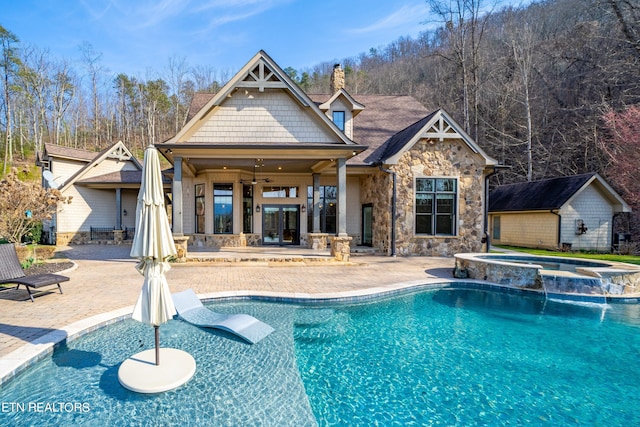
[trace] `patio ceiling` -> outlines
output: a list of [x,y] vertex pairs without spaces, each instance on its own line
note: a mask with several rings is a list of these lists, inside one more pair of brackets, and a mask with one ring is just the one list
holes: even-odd
[[182,157],[194,174],[209,170],[240,170],[252,173],[256,164],[259,163],[260,167],[256,169],[256,173],[319,173],[335,170],[335,159],[342,157],[349,159],[367,148],[361,145],[325,144],[298,146],[285,145],[281,146],[237,146],[233,147],[205,146],[198,144],[189,145],[185,144],[166,144],[155,144],[162,154],[174,165],[175,157]]

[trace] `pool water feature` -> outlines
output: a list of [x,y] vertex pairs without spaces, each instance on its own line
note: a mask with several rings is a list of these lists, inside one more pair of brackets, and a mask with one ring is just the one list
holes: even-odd
[[305,426],[322,425],[541,425],[640,425],[637,388],[640,366],[636,362],[640,347],[640,305],[579,306],[558,304],[527,292],[505,293],[476,288],[474,283],[454,283],[446,286],[358,303],[306,304],[231,301],[215,303],[215,311],[250,314],[274,326],[275,332],[253,347],[221,331],[200,329],[180,321],[171,321],[161,329],[163,346],[180,348],[195,356],[198,371],[189,383],[175,390],[157,395],[141,395],[127,391],[117,383],[117,367],[129,354],[154,345],[144,325],[128,320],[100,329],[71,342],[0,388],[0,404],[39,402],[46,403],[78,403],[87,410],[48,412],[9,410],[0,412],[1,425],[288,425]]
[[585,300],[602,301],[603,297],[610,298],[636,298],[640,296],[640,266],[615,262],[603,262],[573,258],[519,254],[464,253],[455,255],[456,263],[453,275],[458,278],[469,278],[483,280],[502,285],[522,288],[537,289],[555,297],[575,300],[583,296]]

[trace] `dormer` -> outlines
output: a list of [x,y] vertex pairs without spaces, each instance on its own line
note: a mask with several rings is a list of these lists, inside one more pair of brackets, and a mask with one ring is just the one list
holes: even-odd
[[353,120],[365,107],[364,105],[358,102],[352,97],[348,93],[344,88],[341,88],[331,96],[331,98],[325,102],[319,105],[320,110],[324,112],[348,138],[353,139]]

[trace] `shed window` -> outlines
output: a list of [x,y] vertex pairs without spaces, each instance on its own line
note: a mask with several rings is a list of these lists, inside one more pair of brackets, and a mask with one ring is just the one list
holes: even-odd
[[495,240],[500,240],[501,228],[500,216],[494,216],[493,219],[493,228],[492,239]]

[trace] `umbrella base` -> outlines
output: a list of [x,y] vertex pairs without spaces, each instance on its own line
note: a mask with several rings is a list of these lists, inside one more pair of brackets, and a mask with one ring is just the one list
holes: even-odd
[[123,362],[118,371],[118,380],[122,386],[132,391],[140,393],[158,393],[174,389],[186,383],[195,374],[196,364],[194,358],[189,354],[181,350],[170,348],[160,348],[160,365],[155,365],[155,349],[148,350],[135,354]]

